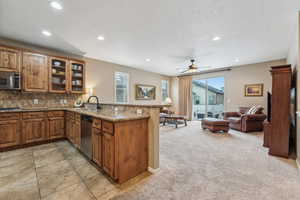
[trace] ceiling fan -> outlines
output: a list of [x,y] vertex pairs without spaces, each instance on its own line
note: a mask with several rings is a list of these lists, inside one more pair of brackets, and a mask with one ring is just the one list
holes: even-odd
[[177,70],[181,73],[192,73],[199,72],[201,70],[207,69],[211,67],[209,66],[204,66],[200,68],[202,69],[198,68],[195,64],[194,65],[195,59],[191,59],[191,61],[190,59],[191,65],[187,67],[183,68],[177,68]]

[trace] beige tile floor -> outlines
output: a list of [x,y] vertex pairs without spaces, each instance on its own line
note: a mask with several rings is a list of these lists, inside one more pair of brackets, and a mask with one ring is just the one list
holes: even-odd
[[108,199],[120,193],[124,190],[121,186],[113,183],[92,165],[71,145],[66,140],[54,143],[42,145],[6,152],[0,153],[0,200],[75,200]]

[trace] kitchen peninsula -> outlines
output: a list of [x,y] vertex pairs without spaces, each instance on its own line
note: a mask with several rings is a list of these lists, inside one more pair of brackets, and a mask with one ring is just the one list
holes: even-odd
[[0,147],[1,151],[17,148],[25,148],[28,146],[55,141],[59,139],[68,139],[80,152],[82,143],[81,140],[81,116],[87,115],[92,117],[92,140],[91,144],[92,154],[92,161],[108,175],[118,183],[122,183],[148,169],[148,121],[150,116],[146,113],[142,114],[138,114],[126,111],[117,113],[108,109],[103,108],[99,111],[93,111],[77,108],[28,108],[26,109],[16,109],[0,111],[0,138],[1,142]]

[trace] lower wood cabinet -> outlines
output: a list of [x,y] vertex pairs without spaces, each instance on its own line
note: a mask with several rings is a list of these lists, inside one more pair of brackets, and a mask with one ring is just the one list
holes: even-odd
[[116,162],[115,167],[115,177],[117,177],[119,183],[122,183],[130,179],[147,170],[148,166],[148,119],[141,119],[139,120],[134,120],[122,122],[115,123],[114,128],[115,146],[115,157],[116,155],[115,162]]
[[93,128],[92,137],[92,158],[95,163],[99,166],[102,167],[102,135],[101,129],[95,128]]
[[65,135],[65,121],[63,117],[58,117],[56,118],[50,118],[48,119],[49,123],[49,137],[50,139],[54,139],[63,138]]
[[105,171],[108,175],[119,183],[123,183],[128,180],[147,170],[148,166],[148,119],[123,121],[119,122],[113,122],[97,119],[93,119],[93,128],[92,139],[93,153],[92,158],[95,163]]
[[0,121],[0,148],[15,146],[20,144],[21,142],[20,122],[19,120],[18,120],[11,120],[7,121]]
[[115,175],[115,145],[114,136],[109,133],[103,132],[102,145],[103,159],[102,157],[103,163],[103,170],[109,175],[114,178],[116,178]]
[[74,142],[75,146],[80,149],[81,147],[81,121],[79,121],[75,120],[73,123],[73,124],[72,128],[73,126]]
[[68,111],[66,114],[66,136],[68,140],[78,148],[80,149],[81,145],[81,121],[80,114],[75,113],[71,112]]
[[72,120],[67,120],[66,127],[66,131],[67,139],[74,144],[75,144],[75,121],[71,119]]
[[[122,183],[130,179],[147,170],[148,164],[148,119],[144,119],[113,122],[95,118],[94,117],[92,127],[92,160],[108,174],[108,175],[119,183]],[[77,148],[81,149],[81,118],[80,114],[72,112],[66,112],[66,118],[64,111],[52,111],[48,112],[34,112],[12,113],[0,113],[0,150],[3,148],[38,142],[46,142],[52,140],[66,137]]]
[[22,120],[22,142],[25,144],[36,142],[40,142],[46,140],[46,120],[44,119],[25,119],[27,120]]

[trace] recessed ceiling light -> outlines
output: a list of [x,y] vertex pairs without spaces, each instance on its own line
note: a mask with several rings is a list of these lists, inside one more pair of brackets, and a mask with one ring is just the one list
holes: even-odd
[[50,1],[50,3],[51,7],[52,7],[58,10],[62,10],[63,8],[61,4],[57,1]]
[[239,62],[239,59],[237,58],[236,57],[235,62]]
[[42,34],[46,36],[51,36],[52,34],[52,33],[46,30],[44,30],[43,29]]
[[103,41],[105,38],[102,36],[98,36],[97,39]]
[[219,36],[214,36],[216,37],[212,38],[213,41],[217,41],[221,39]]
[[148,58],[144,60],[146,60],[146,62],[150,62],[152,60]]

